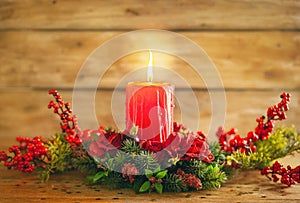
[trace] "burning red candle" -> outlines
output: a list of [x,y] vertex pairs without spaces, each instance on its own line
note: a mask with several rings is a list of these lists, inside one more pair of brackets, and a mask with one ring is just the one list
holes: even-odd
[[168,137],[173,131],[173,113],[174,103],[173,99],[174,91],[174,87],[172,84],[164,82],[156,83],[158,82],[152,82],[152,63],[152,55],[150,51],[150,57],[148,69],[148,82],[132,82],[127,85],[126,90],[126,130],[132,134],[136,134],[136,135],[140,141],[152,140],[153,141],[165,142]]
[[169,83],[158,83],[138,82],[133,83],[129,83],[126,88],[126,130],[129,132],[136,127],[136,134],[139,140],[151,140],[155,141],[164,142],[168,137],[173,129],[173,110],[174,106],[173,101],[173,96],[174,86]]

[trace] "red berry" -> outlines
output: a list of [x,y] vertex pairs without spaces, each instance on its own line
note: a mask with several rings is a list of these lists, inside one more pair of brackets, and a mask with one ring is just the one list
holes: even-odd
[[160,178],[155,181],[159,184],[163,183],[162,182],[162,178],[161,180]]
[[241,153],[246,153],[247,151],[247,149],[243,147],[243,148],[240,149]]
[[229,129],[231,130],[227,132],[227,134],[232,135],[239,133],[238,132],[237,128],[231,128],[233,129]]
[[234,146],[237,144],[237,140],[236,139],[232,139],[229,141],[229,145],[233,147]]
[[152,184],[153,183],[156,181],[156,178],[152,176],[152,177],[149,178],[149,180]]
[[255,152],[256,150],[256,146],[252,144],[251,143],[250,148],[251,152]]
[[272,176],[274,182],[277,182],[279,179],[274,173]]

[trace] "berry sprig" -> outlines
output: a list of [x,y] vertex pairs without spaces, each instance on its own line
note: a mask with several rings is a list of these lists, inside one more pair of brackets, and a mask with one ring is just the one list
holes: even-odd
[[[49,140],[43,141],[39,135],[33,138],[17,137],[17,141],[19,142],[19,145],[8,148],[8,153],[4,152],[5,151],[0,152],[0,162],[3,161],[5,166],[10,169],[13,168],[20,171],[25,172],[32,172],[35,168],[39,168],[43,169],[47,168],[49,163],[51,163],[53,157],[50,155],[55,152],[50,151],[55,149],[50,147],[58,141],[59,136],[55,136],[54,140]],[[63,133],[67,135],[62,138],[70,144],[73,153],[75,157],[86,155],[86,152],[83,148],[81,141],[76,132],[77,126],[77,121],[75,116],[72,116],[72,110],[69,102],[64,102],[57,90],[53,89],[48,92],[55,97],[55,101],[50,101],[48,108],[53,108],[55,114],[59,115],[61,121],[60,125]]]
[[256,151],[255,143],[260,140],[267,140],[270,134],[273,130],[275,125],[274,124],[276,120],[283,120],[287,118],[285,112],[289,109],[288,105],[290,101],[290,93],[282,93],[280,97],[282,100],[277,104],[273,106],[268,108],[267,113],[267,118],[264,116],[257,118],[256,121],[258,124],[254,131],[249,131],[246,137],[242,137],[238,134],[238,130],[235,128],[233,128],[227,132],[225,132],[224,128],[220,127],[216,133],[219,138],[219,142],[221,149],[228,153],[232,153],[236,151],[239,151],[246,154]]
[[[300,165],[296,166],[298,167],[292,168],[289,164],[286,168],[281,164],[277,161],[270,167],[266,166],[262,171],[261,169],[261,174],[266,176],[274,182],[278,182],[280,179],[281,183],[282,183],[288,186],[292,186],[291,185],[296,183],[300,183]],[[271,176],[271,177],[269,176],[270,174]]]
[[126,179],[124,180],[129,180],[130,183],[133,183],[136,175],[138,175],[138,171],[135,165],[135,164],[130,163],[126,163],[126,165],[125,163],[122,169],[122,177]]
[[182,180],[182,183],[187,186],[191,188],[193,188],[197,190],[203,189],[202,188],[202,184],[201,180],[192,174],[188,174],[183,171],[183,170],[179,168],[176,173],[175,176]]
[[3,161],[5,166],[10,169],[11,168],[24,172],[32,172],[35,168],[36,167],[44,167],[44,165],[42,161],[44,156],[46,158],[48,151],[48,150],[45,146],[40,136],[35,136],[37,137],[31,138],[17,137],[17,141],[19,142],[19,146],[13,146],[8,149],[9,154],[8,155],[5,151],[0,152],[0,162]]
[[72,111],[71,106],[69,102],[64,102],[62,98],[56,89],[52,89],[47,93],[54,96],[55,100],[55,103],[54,101],[50,101],[48,107],[49,109],[53,108],[54,109],[54,113],[58,115],[60,117],[61,121],[60,125],[61,125],[62,132],[66,133],[65,140],[71,144],[80,145],[82,144],[81,140],[77,134],[76,132],[77,126],[77,122],[76,117],[72,115]]
[[284,112],[288,111],[289,107],[290,99],[291,95],[288,93],[283,92],[280,97],[282,100],[277,104],[273,106],[268,108],[267,113],[267,118],[264,116],[260,116],[262,117],[255,119],[258,124],[256,128],[255,127],[255,132],[259,137],[260,140],[265,140],[267,139],[274,128],[274,124],[276,120],[282,120],[286,119],[286,113]]

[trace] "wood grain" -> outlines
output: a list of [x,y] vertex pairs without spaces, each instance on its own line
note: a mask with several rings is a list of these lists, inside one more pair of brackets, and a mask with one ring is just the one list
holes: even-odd
[[[218,32],[214,33],[206,32],[182,32],[182,34],[195,42],[203,48],[214,63],[226,88],[274,89],[300,89],[300,55],[299,51],[300,43],[300,37],[299,32]],[[24,87],[49,88],[53,87],[72,88],[81,66],[88,57],[90,53],[105,41],[121,33],[119,32],[0,32],[0,62],[1,66],[0,73],[0,87]],[[110,67],[102,78],[99,88],[110,88],[116,86],[122,78],[142,67],[148,66],[148,52],[139,52],[121,58]],[[165,68],[182,76],[192,87],[205,88],[206,86],[202,79],[189,64],[174,56],[157,52],[154,55],[154,65]],[[159,71],[154,74],[154,79],[159,76],[163,77]],[[117,44],[116,49],[122,49],[122,45]],[[184,49],[191,58],[195,57],[187,52],[189,51]],[[101,59],[95,62],[101,64]],[[168,73],[163,79],[168,79]],[[89,73],[93,76],[97,73]]]
[[34,174],[22,174],[17,171],[9,171],[0,166],[0,183],[1,197],[0,201],[3,203],[15,201],[16,202],[78,202],[154,202],[186,202],[198,202],[202,201],[209,202],[229,202],[233,200],[236,202],[273,202],[277,203],[286,202],[300,202],[299,193],[300,185],[294,185],[290,188],[282,187],[280,184],[271,182],[265,177],[260,175],[260,171],[244,171],[237,174],[223,185],[219,190],[187,192],[174,194],[175,193],[164,193],[161,195],[155,193],[147,194],[136,194],[130,189],[110,190],[104,186],[89,186],[81,185],[84,179],[83,175],[77,172],[71,172],[63,174],[59,174],[53,175],[49,182],[44,184],[39,182]]
[[[15,137],[20,135],[32,137],[37,135],[41,135],[48,137],[60,131],[59,126],[59,119],[52,111],[47,109],[47,105],[52,98],[46,91],[16,90],[0,90],[0,99],[0,149],[4,150],[9,146],[15,144]],[[266,113],[266,108],[280,101],[279,96],[281,92],[277,91],[264,92],[250,91],[226,91],[226,103],[227,107],[226,112],[225,128],[229,130],[232,127],[237,127],[242,136],[245,136],[247,132],[253,129],[256,125],[255,119],[260,116]],[[175,111],[175,121],[184,123],[189,126],[195,124],[199,124],[197,129],[201,130],[208,134],[210,127],[213,134],[222,123],[211,123],[212,113],[211,100],[207,91],[195,91],[197,103],[193,103],[191,99],[180,100],[181,104],[188,108],[184,112],[177,101]],[[122,130],[124,125],[124,100],[116,101],[111,97],[113,92],[109,91],[97,91],[95,103],[96,109],[96,115],[99,125],[103,125],[107,127],[113,127]],[[292,92],[292,102],[290,106],[290,110],[287,114],[289,119],[277,123],[276,126],[287,125],[294,125],[299,128],[300,124],[299,116],[300,112],[300,91]],[[72,92],[68,91],[60,91],[65,101],[71,101]],[[87,122],[92,122],[93,116],[89,114],[85,117]],[[111,110],[111,103],[117,104],[118,108]],[[175,95],[184,94],[188,93],[178,91]],[[215,140],[214,135],[210,133],[210,139]],[[76,101],[81,103],[85,101]]]
[[114,1],[104,1],[90,0],[88,4],[82,0],[44,0],[40,1],[26,0],[2,0],[0,4],[0,29],[49,29],[80,30],[84,29],[95,30],[117,30],[128,29],[126,30],[150,28],[174,30],[225,30],[246,30],[244,29],[262,30],[279,29],[277,30],[296,29],[300,29],[300,4],[298,0],[281,1],[265,0],[260,0],[250,1],[246,0],[238,1],[216,1],[195,0],[189,1],[185,0],[173,1],[172,0],[162,1],[157,0],[149,1],[129,0],[125,2],[120,0]]

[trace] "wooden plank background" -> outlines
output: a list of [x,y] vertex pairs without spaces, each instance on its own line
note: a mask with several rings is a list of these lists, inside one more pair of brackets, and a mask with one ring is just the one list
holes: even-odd
[[16,0],[3,0],[0,5],[0,9],[2,23],[1,29],[65,29],[80,30],[84,29],[93,30],[118,30],[155,28],[173,30],[201,30],[205,29],[210,30],[241,30],[245,29],[256,30],[262,30],[277,29],[275,30],[299,29],[300,24],[299,19],[299,12],[300,6],[297,0],[278,1],[268,0],[258,0],[250,1],[246,0],[236,1],[214,0],[210,1],[202,0],[183,0],[171,1],[173,0],[161,1],[157,0],[149,1],[130,0],[125,3],[121,0],[109,1],[104,1],[90,0],[88,4],[82,0],[24,0],[20,1]]
[[[82,64],[92,51],[106,41],[125,32],[138,29],[161,29],[174,31],[187,37],[195,42],[205,50],[217,67],[226,90],[227,106],[225,127],[237,127],[243,135],[255,126],[255,118],[265,113],[267,107],[279,101],[279,96],[282,91],[287,91],[293,94],[291,107],[288,118],[283,124],[300,126],[300,120],[298,116],[300,112],[300,0],[276,1],[271,0],[211,1],[184,0],[172,1],[144,1],[132,0],[124,1],[70,0],[0,0],[0,7],[0,129],[0,151],[14,142],[14,137],[20,135],[30,136],[39,135],[49,136],[59,130],[58,119],[46,108],[51,97],[47,95],[47,90],[52,87],[59,89],[66,100],[71,101],[72,89],[78,72]],[[106,73],[99,86],[96,103],[97,116],[100,123],[107,126],[115,126],[110,106],[112,90],[123,76],[137,67],[146,66],[149,53],[137,53],[122,58],[114,63]],[[196,76],[190,66],[178,58],[160,53],[154,53],[155,65],[165,67],[175,71],[187,80],[194,89],[198,99],[200,112],[200,129],[207,132],[210,124],[211,114],[210,98],[201,78]],[[175,118],[180,120],[180,110],[176,109]]]

